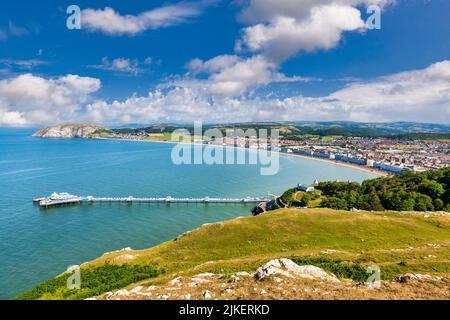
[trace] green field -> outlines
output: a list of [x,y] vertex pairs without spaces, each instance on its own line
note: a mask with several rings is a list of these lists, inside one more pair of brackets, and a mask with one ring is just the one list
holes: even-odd
[[[365,267],[373,264],[380,266],[383,279],[392,279],[397,275],[409,272],[413,273],[450,274],[450,217],[442,215],[430,215],[411,213],[393,213],[389,212],[377,213],[337,211],[326,209],[283,209],[255,217],[247,217],[203,226],[178,238],[147,250],[126,252],[127,259],[124,259],[124,252],[109,253],[81,267],[89,273],[89,288],[84,288],[84,292],[70,292],[65,289],[65,280],[56,278],[29,291],[18,298],[27,299],[79,299],[120,287],[125,287],[137,282],[144,284],[160,284],[181,275],[186,276],[207,272],[227,274],[238,271],[252,271],[271,259],[285,257],[309,264],[313,264],[335,272],[338,276],[358,280]],[[135,276],[119,270],[107,279],[112,285],[107,286],[102,282],[105,278],[104,268],[117,265],[127,267]],[[136,266],[146,266],[151,269],[133,271]],[[145,280],[145,272],[150,272]],[[96,280],[96,269],[99,276]]]

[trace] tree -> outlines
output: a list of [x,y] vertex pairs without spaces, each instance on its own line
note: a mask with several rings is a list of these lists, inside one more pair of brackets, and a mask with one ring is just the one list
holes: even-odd
[[409,197],[409,198],[403,200],[401,206],[398,211],[414,211],[415,201],[413,197]]
[[393,190],[389,190],[382,193],[380,198],[383,205],[386,209],[391,210],[395,210],[395,211],[399,210],[402,206],[402,200],[400,195],[398,191]]
[[438,182],[446,186],[447,190],[450,188],[450,167],[448,167],[441,170],[442,172],[442,176],[438,178]]
[[372,192],[371,193],[361,196],[358,201],[358,208],[363,210],[374,211],[384,211],[385,209],[381,203],[380,199],[377,194],[378,193]]
[[345,199],[349,208],[354,208],[356,207],[359,196],[360,196],[358,192],[352,190],[345,195]]
[[335,197],[339,195],[347,192],[354,191],[359,192],[359,191],[361,187],[358,183],[354,182],[320,182],[317,188],[322,191],[322,194],[328,196],[333,196]]
[[428,196],[423,194],[417,194],[414,209],[417,211],[434,211],[434,206],[431,197]]
[[445,203],[450,204],[450,187],[444,195],[443,195],[442,199],[443,199]]
[[321,204],[321,207],[329,208],[337,210],[349,210],[347,202],[343,199],[342,199],[335,197],[329,197],[325,199],[324,199]]
[[386,209],[390,210],[399,211],[413,211],[415,204],[415,197],[413,193],[409,192],[399,189],[392,189],[388,198],[383,200],[382,202]]
[[430,180],[427,179],[419,185],[419,189],[418,187],[419,192],[429,196],[434,199],[440,198],[445,192],[444,186],[436,181]]
[[439,210],[437,211],[443,210],[445,204],[444,203],[442,200],[438,198],[439,199],[435,199],[433,203],[434,205],[435,210]]
[[300,201],[300,206],[304,207],[308,207],[310,203],[311,199],[311,195],[308,193],[306,193],[306,195],[305,193]]

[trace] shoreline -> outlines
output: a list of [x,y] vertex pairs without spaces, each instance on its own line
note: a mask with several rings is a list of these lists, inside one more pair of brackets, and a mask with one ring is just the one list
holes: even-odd
[[[378,177],[386,177],[393,175],[385,171],[360,165],[329,159],[319,158],[314,157],[305,155],[291,153],[281,152],[280,150],[279,154],[285,156],[289,157],[289,156],[319,161],[344,167],[351,168],[376,175]],[[188,143],[179,143],[168,141],[157,141],[137,139],[132,139],[110,138],[104,138],[100,137],[98,138],[94,138],[92,139],[105,140],[123,141],[134,142],[162,143],[171,144],[190,144]],[[259,152],[264,150],[246,148],[226,145],[221,147],[232,148],[243,150],[255,151]],[[197,143],[189,143],[195,145],[204,145]],[[218,144],[217,147],[220,147]]]
[[280,154],[307,159],[311,159],[312,160],[325,162],[330,164],[334,164],[340,166],[356,169],[362,171],[376,175],[379,177],[387,177],[393,175],[389,173],[378,169],[372,168],[365,166],[349,163],[344,162],[330,159],[318,158],[310,156],[298,154],[280,152]]

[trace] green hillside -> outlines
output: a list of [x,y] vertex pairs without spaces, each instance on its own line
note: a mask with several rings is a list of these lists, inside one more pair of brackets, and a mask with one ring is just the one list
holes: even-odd
[[153,284],[160,284],[181,275],[186,276],[207,272],[226,274],[238,271],[252,271],[271,259],[285,257],[291,258],[300,263],[313,264],[333,272],[340,277],[360,280],[362,271],[369,265],[375,264],[381,267],[382,279],[392,279],[397,275],[409,272],[413,273],[450,274],[450,215],[384,212],[380,213],[337,211],[327,209],[283,209],[255,217],[247,217],[225,222],[206,225],[173,240],[147,250],[110,253],[82,266],[82,288],[78,291],[68,291],[65,287],[67,274],[46,282],[17,297],[19,299],[81,299],[115,289],[126,287],[134,283]]

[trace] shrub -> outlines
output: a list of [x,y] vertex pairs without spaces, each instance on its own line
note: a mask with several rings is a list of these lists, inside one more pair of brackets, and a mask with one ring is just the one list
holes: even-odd
[[299,204],[301,205],[299,206],[305,207],[309,206],[311,199],[311,198],[310,194],[306,193],[302,198]]
[[128,285],[139,281],[158,276],[162,272],[153,266],[147,265],[113,265],[107,263],[99,267],[89,267],[81,270],[81,286],[80,290],[67,290],[66,283],[70,274],[64,274],[50,280],[46,281],[34,288],[16,297],[19,300],[35,300],[40,298],[45,294],[54,294],[61,291],[62,298],[80,299],[84,299],[110,291],[122,288]]
[[347,262],[339,259],[334,260],[329,258],[299,258],[295,257],[290,259],[299,265],[312,265],[323,269],[334,274],[339,278],[351,279],[355,281],[361,282],[365,282],[368,277],[366,270],[366,268],[358,263]]
[[434,205],[435,210],[441,211],[444,207],[444,203],[441,199],[437,198],[439,199],[435,199],[433,203]]
[[417,211],[432,211],[434,210],[434,206],[431,197],[428,196],[423,194],[417,194],[416,199],[416,203],[414,209]]
[[441,197],[445,192],[443,185],[435,181],[430,180],[426,179],[425,181],[420,184],[418,190],[422,193],[429,196],[433,199],[435,199]]
[[325,208],[329,208],[337,210],[349,210],[348,205],[345,199],[341,199],[336,197],[330,197],[326,198],[322,201],[320,206]]

